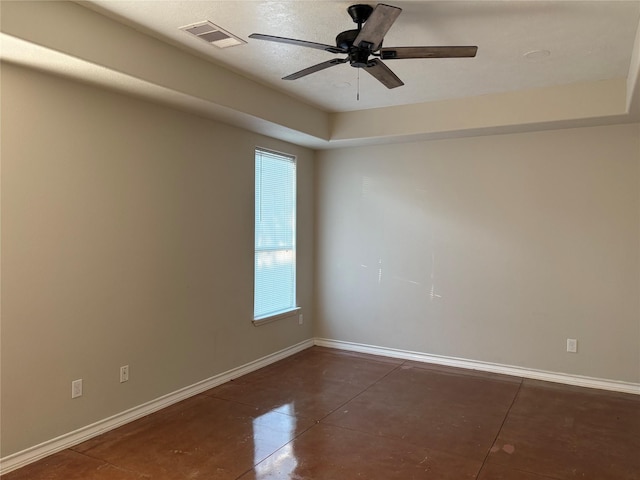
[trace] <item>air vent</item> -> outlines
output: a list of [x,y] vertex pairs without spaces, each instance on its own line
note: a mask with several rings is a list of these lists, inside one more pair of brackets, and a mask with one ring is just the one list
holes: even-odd
[[247,43],[247,42],[233,35],[209,21],[202,22],[182,27],[180,29],[195,36],[204,41],[219,48],[226,48]]

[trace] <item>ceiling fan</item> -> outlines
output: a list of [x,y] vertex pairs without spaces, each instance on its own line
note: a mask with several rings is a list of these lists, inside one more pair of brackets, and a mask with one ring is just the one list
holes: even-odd
[[383,38],[403,10],[401,8],[379,3],[375,8],[365,4],[357,4],[348,7],[347,11],[358,28],[339,33],[336,38],[336,46],[301,40],[254,33],[249,38],[289,44],[323,50],[336,54],[347,54],[346,58],[329,60],[304,69],[282,78],[286,80],[294,80],[339,64],[348,63],[353,67],[365,70],[389,89],[405,85],[381,60],[428,58],[448,58],[475,57],[478,46],[426,46],[382,47]]

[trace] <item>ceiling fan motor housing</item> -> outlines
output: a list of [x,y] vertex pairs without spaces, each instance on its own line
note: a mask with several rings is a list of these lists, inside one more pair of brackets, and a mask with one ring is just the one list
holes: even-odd
[[352,48],[349,53],[349,62],[352,67],[361,68],[367,67],[368,65],[369,50],[361,48]]
[[336,43],[337,47],[342,49],[345,51],[349,51],[360,30],[352,29],[354,30],[349,30],[342,32],[336,36]]
[[354,41],[357,37],[360,31],[360,30],[353,29],[342,32],[336,37],[336,43],[337,47],[342,49],[346,52],[348,52],[348,59],[351,66],[358,68],[365,68],[368,64],[368,58],[371,53],[371,45],[363,41],[363,44],[359,46],[354,46]]

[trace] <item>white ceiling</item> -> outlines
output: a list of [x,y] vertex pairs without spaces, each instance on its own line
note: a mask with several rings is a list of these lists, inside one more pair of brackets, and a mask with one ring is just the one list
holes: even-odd
[[[329,112],[341,112],[419,103],[627,77],[640,14],[640,1],[388,1],[404,10],[385,38],[385,46],[444,45],[478,45],[477,58],[389,60],[385,62],[406,84],[389,91],[369,75],[345,63],[294,81],[283,81],[281,77],[323,61],[344,56],[302,47],[248,39],[253,32],[332,44],[337,33],[356,27],[345,9],[356,1],[129,1],[93,0],[84,5],[161,39]],[[247,44],[220,50],[182,31],[179,27],[207,20],[245,40]],[[525,54],[541,50],[549,51],[550,55],[528,58]],[[360,71],[360,100],[356,99]]]
[[[364,71],[342,64],[293,81],[280,80],[286,75],[339,56],[320,50],[249,39],[252,32],[331,44],[337,33],[356,27],[345,9],[354,2],[302,0],[278,1],[232,1],[97,0],[91,1],[0,1],[0,60],[59,75],[157,102],[272,137],[313,148],[323,148],[600,125],[640,121],[640,0],[605,1],[543,0],[467,1],[388,1],[404,10],[386,35],[384,47],[403,46],[478,45],[476,58],[384,60],[406,84],[390,91]],[[208,20],[248,42],[242,45],[220,50],[182,31],[180,27]],[[356,100],[359,73],[360,100]]]

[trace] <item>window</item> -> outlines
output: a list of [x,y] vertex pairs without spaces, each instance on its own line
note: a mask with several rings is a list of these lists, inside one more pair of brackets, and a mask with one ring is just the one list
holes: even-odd
[[254,268],[254,322],[276,319],[280,315],[297,310],[296,301],[296,162],[294,157],[262,149],[255,150],[255,245]]

